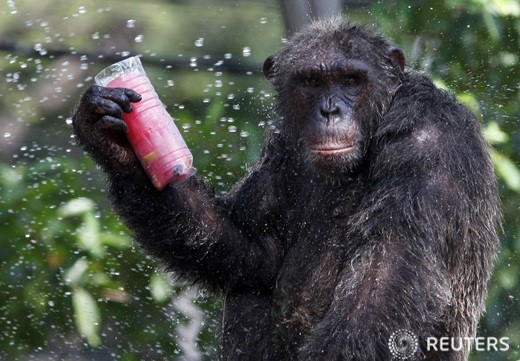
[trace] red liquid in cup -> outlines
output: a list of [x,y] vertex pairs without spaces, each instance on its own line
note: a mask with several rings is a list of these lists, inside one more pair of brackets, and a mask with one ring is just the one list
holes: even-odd
[[132,104],[133,111],[129,113],[124,113],[123,118],[128,128],[128,140],[153,184],[158,189],[163,189],[167,183],[180,183],[194,174],[195,170],[192,166],[193,157],[179,131],[158,97],[151,83],[145,74],[137,72],[132,72],[121,75],[106,85],[112,88],[120,87],[129,88],[141,94],[143,100]]

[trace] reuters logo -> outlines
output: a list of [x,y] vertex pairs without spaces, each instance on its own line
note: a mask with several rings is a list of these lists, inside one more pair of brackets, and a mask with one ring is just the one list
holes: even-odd
[[402,329],[394,332],[391,335],[388,342],[389,349],[394,359],[400,360],[404,360],[408,359],[414,355],[418,349],[418,337],[410,331]]

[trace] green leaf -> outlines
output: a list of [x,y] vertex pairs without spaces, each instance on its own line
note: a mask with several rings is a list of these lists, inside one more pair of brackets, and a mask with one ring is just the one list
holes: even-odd
[[59,207],[57,212],[59,216],[64,217],[68,217],[80,215],[85,213],[94,211],[95,207],[95,203],[90,199],[82,197],[72,200]]
[[100,321],[100,314],[98,306],[95,300],[89,292],[82,288],[75,288],[73,294],[72,299],[76,325],[78,332],[84,337],[85,337],[89,345],[95,347],[101,345],[101,340],[99,335]]
[[488,142],[492,144],[502,144],[507,142],[509,138],[508,134],[500,129],[499,125],[496,122],[492,121],[487,124],[487,125],[484,129],[484,135]]
[[19,170],[13,169],[9,167],[2,164],[0,166],[0,184],[1,184],[7,187],[13,187],[17,185],[22,181],[23,177],[23,172]]
[[109,275],[103,272],[96,272],[92,274],[90,282],[90,285],[103,286],[108,286],[114,283],[114,282],[110,277]]
[[513,267],[503,267],[498,273],[497,279],[501,286],[506,289],[510,290],[514,288],[516,285],[518,280],[517,269]]
[[482,10],[482,14],[484,22],[485,25],[488,31],[490,38],[494,41],[500,40],[500,33],[494,18],[493,9],[490,7],[485,6]]
[[496,170],[499,176],[504,180],[509,189],[520,192],[520,171],[516,164],[504,155],[495,151],[492,151],[492,159]]
[[113,247],[119,249],[125,249],[131,246],[132,242],[130,237],[126,235],[110,233],[109,233],[104,232],[99,235],[101,243],[105,245]]
[[80,258],[75,262],[73,266],[66,271],[64,276],[65,278],[65,282],[70,285],[75,286],[79,285],[82,277],[87,269],[88,269],[88,261],[84,258]]
[[224,103],[218,101],[214,101],[208,110],[207,115],[208,118],[214,120],[214,121],[219,119],[222,115],[224,113],[225,107]]
[[499,15],[504,16],[509,16],[520,17],[520,3],[516,0],[492,0],[490,2],[494,11]]
[[448,88],[448,87],[444,80],[438,77],[433,77],[432,79],[436,87],[440,88],[441,89],[447,90]]
[[457,96],[458,100],[472,110],[473,112],[478,114],[481,113],[480,107],[478,102],[474,94],[470,93],[459,93],[461,94],[457,94]]
[[98,219],[91,213],[86,213],[83,217],[83,222],[77,232],[77,236],[78,242],[81,248],[86,250],[96,258],[101,258],[104,256],[105,252],[104,246],[102,244],[100,238],[100,227]]
[[158,302],[163,302],[167,300],[171,297],[171,293],[170,288],[171,286],[168,280],[166,275],[162,273],[154,273],[150,280],[150,289],[153,299]]

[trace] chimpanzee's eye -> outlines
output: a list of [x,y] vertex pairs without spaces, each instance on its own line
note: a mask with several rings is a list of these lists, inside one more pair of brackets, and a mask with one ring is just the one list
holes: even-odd
[[351,87],[358,86],[361,84],[361,79],[359,76],[353,75],[348,75],[343,78],[343,85]]
[[303,82],[305,86],[314,87],[316,87],[320,85],[320,82],[318,78],[314,77],[307,77],[309,78],[305,78]]

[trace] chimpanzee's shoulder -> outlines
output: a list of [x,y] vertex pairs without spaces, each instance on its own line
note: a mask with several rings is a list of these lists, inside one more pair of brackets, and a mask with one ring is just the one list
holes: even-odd
[[458,101],[453,93],[447,90],[439,88],[428,76],[420,73],[411,72],[406,74],[401,85],[397,90],[391,105],[381,120],[378,130],[378,134],[410,132],[415,128],[426,124],[431,124],[438,125],[441,130],[451,132],[457,129],[462,130],[468,127],[477,126],[478,121],[474,114],[465,106]]
[[401,85],[396,93],[395,102],[405,102],[410,107],[416,107],[423,106],[429,109],[437,107],[443,107],[450,103],[455,104],[459,104],[452,92],[442,89],[435,85],[432,79],[426,74],[415,72],[407,72]]

